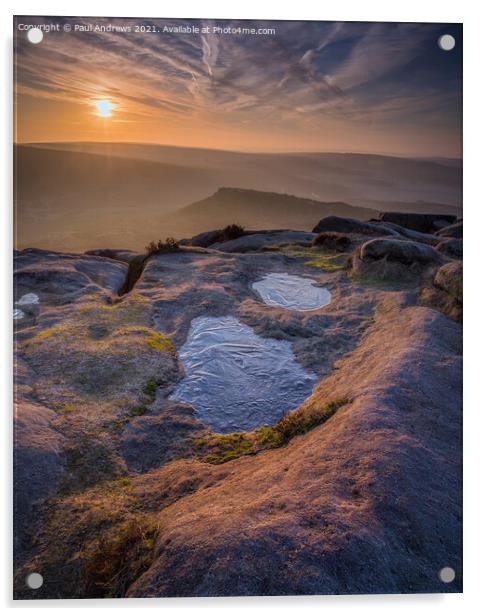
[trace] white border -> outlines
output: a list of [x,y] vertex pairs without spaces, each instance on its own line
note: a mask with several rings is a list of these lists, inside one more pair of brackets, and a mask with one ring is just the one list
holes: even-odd
[[[4,607],[24,612],[33,608],[42,611],[60,608],[65,611],[88,608],[94,613],[109,613],[119,609],[153,608],[176,614],[197,609],[205,613],[256,614],[271,608],[280,616],[297,610],[319,614],[320,610],[335,610],[340,614],[356,611],[357,616],[391,613],[434,614],[472,614],[482,602],[479,596],[481,516],[480,459],[481,420],[480,363],[480,271],[482,260],[478,253],[482,223],[480,100],[480,44],[481,12],[476,2],[435,0],[404,0],[398,4],[384,0],[347,0],[329,3],[313,0],[300,0],[287,4],[277,1],[242,0],[239,4],[210,0],[203,1],[185,0],[182,4],[137,0],[129,5],[109,0],[98,1],[64,2],[48,1],[18,1],[12,6],[2,8],[0,22],[2,51],[1,74],[1,88],[2,121],[0,138],[2,157],[0,184],[3,194],[1,214],[2,241],[0,245],[3,272],[2,313],[1,375],[0,390],[3,395],[1,433],[3,446],[1,450],[3,497],[0,509],[3,535],[0,574],[1,596]],[[464,463],[464,550],[464,595],[363,596],[217,599],[192,599],[45,601],[11,602],[11,415],[11,361],[10,356],[11,334],[11,224],[12,175],[11,156],[12,127],[11,118],[11,72],[12,14],[25,15],[148,16],[171,17],[391,21],[464,22],[464,206],[466,222],[465,258],[466,276],[465,300]]]

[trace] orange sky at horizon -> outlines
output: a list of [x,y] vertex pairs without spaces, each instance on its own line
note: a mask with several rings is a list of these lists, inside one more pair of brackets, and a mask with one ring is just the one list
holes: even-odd
[[[186,41],[178,39],[163,39],[154,47],[143,38],[121,40],[111,35],[93,42],[88,36],[66,38],[61,32],[48,35],[38,47],[17,36],[14,137],[17,143],[48,142],[127,142],[253,152],[292,152],[299,151],[379,153],[406,156],[461,157],[460,108],[460,91],[449,92],[441,102],[434,88],[407,87],[408,75],[394,84],[391,76],[413,60],[427,42],[426,30],[415,31],[411,53],[399,50],[403,32],[383,31],[388,59],[380,60],[379,33],[374,36],[371,23],[361,30],[348,25],[321,23],[322,29],[310,26],[302,47],[294,37],[292,26],[286,26],[286,39],[294,48],[289,52],[268,40],[259,41],[272,55],[272,65],[266,62],[266,51],[251,44],[235,45],[232,40]],[[324,49],[328,43],[348,46],[347,59],[337,57],[338,48],[334,46],[329,60],[334,65],[327,68]],[[98,100],[107,100],[114,106],[110,115],[101,118],[95,106]]]

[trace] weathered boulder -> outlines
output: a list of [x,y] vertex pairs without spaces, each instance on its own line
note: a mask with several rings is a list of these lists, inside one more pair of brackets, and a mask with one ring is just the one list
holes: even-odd
[[378,219],[383,222],[393,223],[402,227],[425,233],[431,233],[439,229],[450,225],[455,222],[457,216],[445,214],[429,214],[397,212],[381,212]]
[[440,241],[435,247],[441,253],[453,258],[463,258],[463,242],[461,239],[453,238],[448,238]]
[[395,237],[405,238],[419,242],[426,243],[433,245],[437,244],[440,240],[439,237],[431,233],[426,233],[418,231],[412,229],[408,229],[397,224],[389,222],[384,222],[382,223],[378,223],[380,227],[391,230]]
[[357,233],[371,235],[395,235],[392,231],[382,226],[375,223],[361,221],[357,219],[335,216],[329,216],[320,220],[317,225],[312,229],[314,233],[328,232],[351,233]]
[[318,246],[326,248],[330,250],[334,250],[338,252],[343,252],[347,250],[351,243],[350,237],[341,233],[333,232],[322,232],[317,235],[314,239],[312,243],[313,246]]
[[455,223],[440,230],[436,232],[436,235],[444,237],[458,238],[459,239],[463,237],[463,221],[459,221]]
[[435,249],[428,245],[412,241],[395,239],[386,239],[383,238],[371,240],[361,245],[360,250],[360,257],[363,261],[372,260],[386,259],[390,261],[397,261],[409,265],[415,262],[426,264],[441,261],[441,256]]
[[218,229],[204,232],[197,235],[188,240],[181,240],[181,244],[206,248],[219,241],[221,231]]
[[212,244],[211,248],[226,252],[236,252],[240,253],[244,252],[260,250],[268,246],[291,243],[305,245],[310,245],[314,237],[313,233],[298,231],[291,231],[287,231],[256,233],[247,235],[231,240],[225,242]]
[[349,259],[348,264],[354,274],[375,279],[396,282],[413,282],[429,267],[443,263],[448,259],[429,245],[397,238],[378,238],[362,243],[354,252]]
[[434,285],[443,290],[455,298],[458,302],[462,303],[463,293],[463,265],[461,261],[452,261],[441,266],[437,271],[434,278]]

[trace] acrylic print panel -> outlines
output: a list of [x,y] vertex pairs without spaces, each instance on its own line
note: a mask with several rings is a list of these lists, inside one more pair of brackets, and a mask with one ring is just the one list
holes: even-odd
[[461,504],[462,170],[461,154],[462,28],[460,24],[196,20],[70,17],[16,17],[14,21],[15,161],[14,347],[15,363],[14,593],[17,599],[462,592]]

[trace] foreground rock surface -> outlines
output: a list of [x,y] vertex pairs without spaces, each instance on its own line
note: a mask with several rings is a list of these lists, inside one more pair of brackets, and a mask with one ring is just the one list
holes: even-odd
[[[459,306],[461,265],[423,241],[411,241],[392,228],[382,237],[370,226],[370,233],[348,231],[351,264],[394,266],[401,277],[391,284],[356,276],[359,271],[343,267],[349,254],[311,244],[315,234],[280,231],[256,235],[276,237],[272,244],[237,244],[234,252],[192,247],[148,258],[123,297],[133,252],[100,250],[91,255],[71,255],[31,250],[16,253],[17,295],[36,293],[40,300],[34,318],[16,322],[17,385],[16,390],[16,597],[29,598],[254,595],[424,592],[459,592],[462,587],[461,531],[461,328],[438,295],[432,307],[421,306],[420,287],[427,278],[433,291]],[[339,409],[325,423],[291,439],[287,444],[217,465],[207,462],[198,449],[212,434],[190,405],[169,399],[184,371],[178,355],[195,317],[231,315],[260,335],[289,342],[298,363],[315,374],[318,385],[296,412],[307,417],[332,403]],[[252,283],[272,273],[284,273],[312,278],[331,292],[331,304],[305,313],[263,304]],[[44,586],[36,592],[25,588],[25,574],[35,571],[44,572]],[[456,570],[455,582],[444,586],[437,575],[448,564]],[[37,478],[33,490],[26,470],[31,465]]]
[[[317,406],[327,399],[349,396],[354,402],[331,419],[323,426],[295,440],[283,449],[232,462],[228,476],[208,490],[201,490],[161,512],[158,519],[163,529],[152,566],[129,589],[128,596],[191,596],[428,592],[445,592],[447,588],[438,578],[438,571],[448,561],[458,573],[461,569],[460,451],[461,425],[460,380],[461,376],[460,339],[458,326],[430,309],[409,307],[400,311],[392,306],[356,351],[348,357],[333,375],[322,381],[306,405]],[[451,588],[460,590],[460,577]],[[390,348],[391,362],[387,362],[386,348]]]

